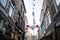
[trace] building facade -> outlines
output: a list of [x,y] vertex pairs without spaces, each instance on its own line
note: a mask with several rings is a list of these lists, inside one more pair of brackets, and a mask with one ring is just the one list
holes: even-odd
[[0,40],[21,40],[19,39],[24,40],[24,36],[25,32],[24,30],[26,29],[24,28],[25,26],[24,13],[26,13],[25,4],[24,6],[24,1],[22,0],[17,0],[19,1],[15,0],[7,0],[3,1],[5,0],[0,0]]
[[[42,17],[40,17],[40,20],[43,20],[41,21],[40,34],[40,40],[60,40],[59,37],[59,35],[60,31],[57,30],[60,30],[58,27],[56,27],[57,24],[60,25],[60,22],[58,23],[55,22],[59,21],[60,17],[59,19],[60,13],[59,14],[60,10],[60,6],[58,6],[60,3],[60,2],[57,2],[60,0],[45,0],[43,1],[42,12],[41,10],[42,13],[40,14],[44,14],[42,19]],[[58,4],[58,5],[57,6],[57,4]],[[57,16],[58,16],[58,17],[57,18]]]
[[24,16],[25,18],[25,40],[27,40],[27,32],[28,26],[27,28],[28,22],[28,20],[26,15]]

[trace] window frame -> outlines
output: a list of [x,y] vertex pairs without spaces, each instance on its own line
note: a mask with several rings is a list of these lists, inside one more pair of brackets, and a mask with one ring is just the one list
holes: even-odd
[[11,17],[13,13],[13,9],[10,5],[9,13],[8,13],[10,17]]
[[[14,7],[12,3],[10,5],[9,12],[9,13],[8,13],[10,17],[13,17],[12,16],[14,11]],[[11,16],[10,15],[10,8],[12,10],[11,15]]]
[[46,13],[44,21],[46,22],[44,23],[46,26],[46,30],[48,28],[51,23],[51,18],[50,14],[49,7],[46,8]]

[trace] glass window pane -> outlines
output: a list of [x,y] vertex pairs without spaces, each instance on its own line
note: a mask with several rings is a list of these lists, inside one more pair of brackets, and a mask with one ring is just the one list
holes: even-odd
[[49,14],[49,24],[51,24],[51,18]]
[[13,9],[10,5],[9,15],[11,18],[12,15]]

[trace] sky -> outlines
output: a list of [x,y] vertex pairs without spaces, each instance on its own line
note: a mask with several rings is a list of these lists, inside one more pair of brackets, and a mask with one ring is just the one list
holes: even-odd
[[35,16],[35,20],[36,24],[40,25],[39,18],[40,20],[40,16],[42,5],[42,1],[44,0],[36,0],[33,2],[33,0],[24,0],[26,11],[26,17],[27,15],[29,25],[33,25],[33,18],[32,14],[33,10],[33,3],[35,4],[34,8]]
[[60,0],[56,0],[57,4],[58,6],[60,2]]
[[5,0],[0,0],[3,6],[5,7],[7,0],[3,1]]

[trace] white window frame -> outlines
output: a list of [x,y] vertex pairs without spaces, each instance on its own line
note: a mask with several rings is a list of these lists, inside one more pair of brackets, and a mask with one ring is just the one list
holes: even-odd
[[10,18],[11,17],[13,13],[13,9],[10,5],[9,14]]
[[47,15],[48,17],[49,23],[48,27],[51,23],[51,19],[49,9]]
[[49,8],[47,8],[47,13],[45,17],[45,20],[46,30],[48,27],[51,23],[51,19],[50,15]]

